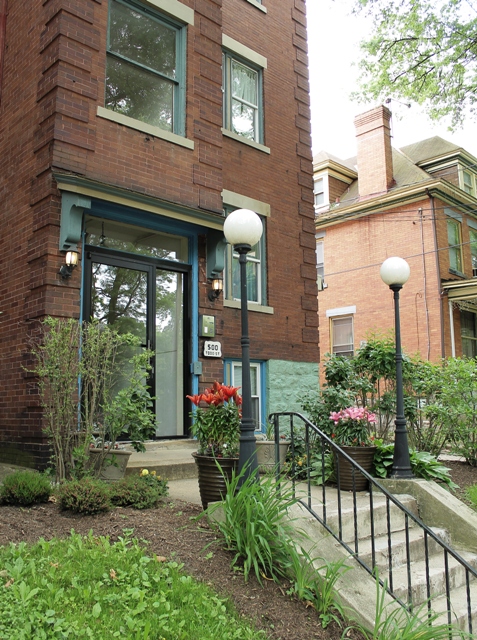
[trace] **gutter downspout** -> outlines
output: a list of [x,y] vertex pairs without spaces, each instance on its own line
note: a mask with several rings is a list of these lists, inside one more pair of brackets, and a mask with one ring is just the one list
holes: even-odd
[[434,198],[427,189],[427,194],[430,200],[431,207],[432,223],[433,233],[434,237],[436,265],[438,284],[439,289],[438,292],[440,304],[440,323],[441,345],[441,357],[445,359],[445,343],[444,320],[444,313],[443,296],[441,288],[439,255],[437,237]]

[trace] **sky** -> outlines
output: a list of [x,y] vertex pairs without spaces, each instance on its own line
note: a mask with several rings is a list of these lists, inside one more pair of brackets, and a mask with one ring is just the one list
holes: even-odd
[[[359,42],[369,34],[370,22],[350,15],[350,0],[306,0],[307,7],[311,100],[312,141],[313,155],[324,150],[344,160],[356,155],[354,117],[378,105],[352,102],[348,96],[357,86],[358,68],[352,64],[358,58]],[[477,122],[468,122],[463,129],[449,132],[445,122],[431,122],[416,103],[409,108],[393,100],[388,106],[393,113],[392,128],[393,146],[400,147],[437,135],[464,148],[477,157]]]

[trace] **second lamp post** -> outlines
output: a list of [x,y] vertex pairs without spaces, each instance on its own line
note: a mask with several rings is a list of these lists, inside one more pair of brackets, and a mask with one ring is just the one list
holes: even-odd
[[255,437],[254,433],[255,429],[252,413],[251,381],[250,370],[250,343],[248,325],[247,269],[246,271],[247,255],[255,244],[260,240],[263,232],[263,226],[259,217],[255,212],[245,209],[238,209],[229,214],[224,223],[224,234],[227,241],[239,255],[241,295],[241,315],[242,335],[241,339],[242,357],[242,413],[239,449],[239,472],[245,469],[242,481],[257,471],[257,459]]
[[395,324],[396,398],[395,438],[393,464],[391,478],[401,479],[412,478],[413,476],[411,469],[405,416],[404,411],[403,382],[401,341],[399,299],[399,292],[410,276],[410,269],[408,264],[404,259],[397,257],[391,257],[384,261],[380,270],[380,274],[383,281],[394,292]]

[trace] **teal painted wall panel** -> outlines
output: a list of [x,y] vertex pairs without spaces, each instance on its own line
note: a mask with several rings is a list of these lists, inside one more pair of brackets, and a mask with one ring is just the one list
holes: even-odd
[[267,383],[267,417],[271,412],[294,411],[301,412],[301,399],[308,391],[317,391],[319,383],[318,364],[314,363],[293,362],[278,360],[268,360]]

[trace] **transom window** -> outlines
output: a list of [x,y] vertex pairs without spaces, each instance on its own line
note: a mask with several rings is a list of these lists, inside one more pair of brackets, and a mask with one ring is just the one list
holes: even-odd
[[461,232],[461,227],[460,222],[452,218],[447,218],[447,229],[449,249],[449,253],[450,269],[462,273],[462,255]]
[[174,133],[183,135],[185,118],[184,105],[185,70],[184,68],[185,50],[184,27],[173,23],[156,12],[131,0],[111,0],[110,6],[105,95],[105,107],[121,114]]
[[261,96],[262,70],[228,52],[224,52],[223,57],[224,122],[224,128],[247,139],[258,143],[262,143],[262,115]]

